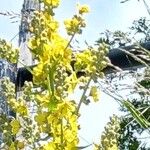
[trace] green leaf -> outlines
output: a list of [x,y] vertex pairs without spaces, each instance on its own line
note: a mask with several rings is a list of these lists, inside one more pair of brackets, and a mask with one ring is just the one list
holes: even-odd
[[147,129],[150,125],[150,122],[147,121],[140,111],[138,111],[130,101],[126,100],[127,101],[123,101],[123,105],[126,107],[133,117],[141,126],[142,127]]

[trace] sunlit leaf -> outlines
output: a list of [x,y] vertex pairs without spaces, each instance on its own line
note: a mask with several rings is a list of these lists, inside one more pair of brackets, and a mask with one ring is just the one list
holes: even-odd
[[141,126],[142,127],[147,129],[150,125],[150,122],[148,122],[141,112],[137,110],[134,106],[135,105],[131,105],[133,104],[129,101],[127,100],[123,102],[124,106],[126,107],[133,117]]

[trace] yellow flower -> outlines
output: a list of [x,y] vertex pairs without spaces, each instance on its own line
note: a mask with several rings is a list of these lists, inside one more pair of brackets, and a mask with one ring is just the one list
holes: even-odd
[[23,141],[17,141],[17,148],[22,149],[24,149],[25,145]]
[[44,69],[44,63],[42,62],[41,61],[38,65],[33,68],[33,82],[37,84],[43,83],[44,80],[45,82],[46,77],[46,73]]
[[60,113],[55,112],[51,114],[47,117],[47,119],[49,124],[60,122],[58,120],[60,117]]
[[117,145],[118,144],[113,144],[113,146],[107,149],[110,150],[118,150],[119,149]]
[[73,113],[70,117],[69,115],[70,127],[71,125],[72,130],[77,132],[78,130],[78,116],[74,114]]
[[14,142],[12,142],[8,150],[16,150]]
[[74,103],[70,102],[71,101],[64,100],[62,103],[58,104],[58,109],[57,110],[60,114],[60,116],[66,116],[64,117],[69,118],[70,116],[70,114],[71,116],[74,111],[75,113],[75,107]]
[[18,133],[21,126],[19,121],[15,119],[13,120],[12,120],[10,124],[12,128],[12,132],[14,135]]
[[95,60],[94,60],[92,51],[88,49],[86,50],[85,50],[82,52],[77,54],[76,57],[75,70],[77,71],[86,70],[86,72],[89,72],[87,73],[92,72],[95,71],[93,69]]
[[46,123],[47,121],[47,116],[48,116],[46,112],[42,112],[44,113],[40,113],[35,116],[35,121],[40,125],[42,125]]
[[77,77],[75,72],[71,72],[73,73],[68,77],[67,76],[65,82],[68,87],[68,92],[71,93],[75,90],[76,86],[77,85],[79,81]]
[[53,20],[53,22],[52,20],[50,24],[49,25],[50,29],[53,31],[57,31],[58,27],[59,27],[59,23],[58,22]]
[[[76,138],[76,134],[72,134],[72,130],[70,130],[66,129],[64,132],[64,138],[67,139],[68,143],[69,143],[73,142]],[[72,146],[73,146],[73,145],[72,144]],[[75,146],[76,146],[76,145],[75,144]]]
[[43,150],[56,150],[56,144],[53,142],[49,142],[48,144],[44,145]]
[[0,58],[6,59],[8,61],[12,63],[16,63],[18,59],[19,50],[12,47],[12,45],[8,43],[4,40],[0,39]]
[[19,105],[16,99],[14,98],[12,98],[8,100],[8,104],[10,105],[12,109],[16,110],[16,107],[17,109]]
[[28,114],[27,106],[19,106],[19,108],[17,108],[17,112],[22,116],[27,116]]
[[85,13],[88,13],[90,10],[88,5],[79,5],[78,3],[77,7],[78,5],[79,14],[81,14],[81,15]]
[[99,150],[103,148],[99,145],[97,144],[96,144],[94,144],[94,150]]
[[99,100],[99,94],[98,90],[96,86],[92,86],[91,88],[90,95],[90,97],[91,95],[95,103],[96,102]]
[[60,0],[44,0],[44,3],[49,6],[51,6],[55,8],[59,6]]
[[56,150],[57,148],[56,149],[56,144],[53,142],[52,142],[48,143],[48,144],[44,146],[44,150]]
[[68,35],[73,35],[75,33],[79,33],[80,35],[81,31],[81,28],[80,30],[81,26],[81,22],[83,21],[82,18],[75,16],[71,19],[66,19],[64,22],[65,27],[67,31]]
[[37,39],[31,38],[28,43],[28,47],[31,51],[32,53],[36,54],[40,53],[41,49],[39,49],[40,43],[40,39]]

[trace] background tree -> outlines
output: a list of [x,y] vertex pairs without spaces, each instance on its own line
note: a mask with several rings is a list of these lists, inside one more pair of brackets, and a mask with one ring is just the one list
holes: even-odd
[[[150,59],[150,52],[141,46],[144,42],[149,42],[149,22],[150,21],[145,18],[140,18],[139,20],[135,20],[132,25],[130,29],[131,31],[126,33],[119,31],[114,31],[114,32],[106,30],[102,35],[97,42],[98,44],[102,42],[106,42],[110,47],[111,49],[116,48],[120,47],[125,48],[125,46],[132,45],[131,49],[133,48],[137,52],[139,52],[140,59],[143,58],[147,61]],[[126,114],[121,117],[120,126],[119,148],[122,149],[127,149],[131,150],[140,149],[140,150],[149,149],[150,147],[146,141],[149,137],[145,137],[145,142],[142,142],[140,138],[142,134],[143,133],[148,130],[149,130],[149,125],[148,128],[143,128],[133,117],[128,109],[122,105],[121,104],[120,110],[124,112]],[[143,116],[149,123],[150,119],[149,116],[150,110],[149,105],[150,105],[149,101],[150,93],[150,77],[149,79],[150,74],[149,70],[150,68],[148,63],[147,66],[142,73],[137,73],[139,72],[132,70],[134,71],[129,72],[127,76],[131,76],[136,79],[136,81],[135,86],[131,89],[130,96],[124,98],[128,98],[134,107],[135,108],[140,111],[140,112]],[[122,90],[125,92],[128,88],[131,88],[126,85],[121,85],[117,82],[123,80],[124,80],[124,76],[125,74],[117,76],[112,74],[106,79],[111,81],[109,83],[108,81],[104,84],[109,84],[115,88],[113,90],[111,87],[110,91],[112,91],[112,95],[110,94],[113,98],[117,98],[114,96],[118,96],[119,91]],[[135,96],[133,95],[138,95],[138,98],[134,98]],[[136,36],[138,33],[138,38],[136,41]],[[105,88],[104,91],[106,90]]]

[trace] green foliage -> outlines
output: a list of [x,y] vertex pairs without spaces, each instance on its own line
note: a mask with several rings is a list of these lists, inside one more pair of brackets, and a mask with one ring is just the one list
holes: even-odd
[[148,42],[150,39],[150,21],[145,17],[141,17],[140,19],[133,21],[133,23],[130,29],[131,29],[131,30],[134,34],[134,35],[138,34],[142,36],[144,36],[141,40],[140,38],[140,42]]
[[143,76],[142,81],[141,79],[138,83],[143,87],[148,90],[150,89],[150,68],[146,68],[144,72],[144,76],[143,74],[144,78]]
[[95,42],[98,44],[104,42],[110,46],[110,48],[117,48],[121,46],[125,46],[129,44],[131,44],[131,40],[129,36],[129,33],[128,32],[126,33],[119,30],[113,32],[113,31],[106,30],[105,32],[101,33],[102,37],[101,37]]
[[[145,18],[140,18],[139,20],[135,20],[132,25],[131,29],[131,33],[124,33],[120,31],[116,31],[112,32],[108,30],[101,35],[105,35],[96,42],[98,43],[105,42],[109,44],[111,48],[116,48],[120,46],[126,46],[135,42],[134,40],[129,37],[133,34],[134,35],[136,40],[136,34],[140,34],[143,38],[137,41],[141,42],[139,43],[136,42],[137,49],[135,46],[135,49],[130,52],[123,49],[122,50],[127,54],[125,55],[130,56],[139,62],[141,62],[147,66],[146,70],[144,71],[143,75],[138,75],[140,79],[141,80],[137,79],[137,82],[135,86],[135,90],[134,94],[139,94],[141,98],[137,99],[131,98],[130,99],[126,101],[122,100],[123,101],[117,100],[123,104],[121,110],[124,111],[130,115],[124,116],[122,117],[120,125],[121,126],[120,133],[119,144],[119,148],[125,150],[130,149],[128,150],[141,149],[147,149],[146,146],[142,146],[141,147],[142,143],[140,139],[138,139],[138,135],[142,134],[145,131],[149,130],[150,120],[149,116],[150,110],[149,105],[150,105],[149,101],[150,93],[150,79],[149,64],[145,63],[149,62],[150,57],[149,50],[147,50],[140,45],[143,42],[149,42],[150,33],[149,22],[150,21]],[[134,51],[136,53],[131,53]],[[115,97],[115,92],[113,94]],[[118,90],[116,87],[116,91]]]
[[135,122],[130,123],[132,120],[132,118],[126,117],[125,118],[123,117],[120,124],[120,136],[118,142],[119,140],[119,148],[123,150],[134,150],[138,149],[138,148],[141,143],[142,142],[138,141],[137,137],[134,135],[136,131],[136,129],[140,128],[138,124],[134,121]]
[[0,39],[0,58],[6,59],[8,61],[12,63],[16,63],[18,59],[19,50],[12,47],[12,45],[7,43],[5,40]]
[[[125,108],[121,110],[129,114],[121,118],[120,129],[119,133],[120,131],[119,145],[120,149],[124,150],[129,149],[129,150],[133,148],[137,149],[138,148],[142,149],[143,150],[147,148],[144,146],[141,147],[142,141],[137,137],[140,137],[145,130],[144,128],[141,128],[140,124],[135,120],[133,120],[133,118],[130,113],[129,113],[127,108]],[[149,104],[150,104],[148,100],[147,101],[144,97],[142,98],[141,96],[141,99],[134,99],[131,101],[133,106],[141,112],[147,121],[150,121],[149,115],[150,111]],[[147,108],[149,109],[146,109]]]

